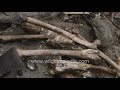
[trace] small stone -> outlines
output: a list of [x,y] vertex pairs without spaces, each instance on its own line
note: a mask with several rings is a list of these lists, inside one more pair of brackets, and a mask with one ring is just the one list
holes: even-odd
[[28,64],[29,65],[27,65],[30,70],[34,70],[34,67]]
[[84,76],[83,78],[88,78]]
[[51,75],[55,75],[55,72],[51,69],[50,68],[49,72]]
[[31,78],[34,78],[32,75]]
[[19,76],[16,77],[19,78]]
[[85,26],[83,24],[79,24],[81,26]]
[[3,50],[0,51],[3,52]]
[[90,71],[86,71],[88,72],[83,73],[83,78],[90,77],[92,77],[92,75]]
[[11,33],[13,30],[10,30]]
[[41,28],[42,32],[44,29],[45,28]]

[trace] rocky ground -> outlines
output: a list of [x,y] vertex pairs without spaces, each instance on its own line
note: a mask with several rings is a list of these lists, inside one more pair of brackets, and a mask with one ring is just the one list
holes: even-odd
[[[61,14],[59,13],[61,12],[20,12],[18,13],[33,17],[46,22],[50,24],[54,25],[67,31],[71,33],[73,33],[77,32],[90,42],[93,42],[96,38],[101,39],[98,34],[97,36],[96,33],[85,21],[81,15],[66,16]],[[24,50],[30,49],[34,50],[39,49],[71,49],[71,47],[67,46],[61,48],[60,46],[55,45],[51,45],[48,41],[40,40],[31,40],[33,41],[21,40],[23,41],[5,42],[3,43],[2,41],[0,44],[0,55],[1,55],[14,46],[19,48],[22,49],[26,49]],[[18,78],[49,78],[53,77],[53,76],[49,74],[48,65],[48,64],[41,63],[37,64],[33,64],[30,62],[26,62],[24,61],[25,66],[26,64],[32,65],[31,66],[31,68],[36,68],[36,70],[31,70],[26,66],[26,68],[24,71],[22,76],[18,76]],[[119,38],[120,30],[114,26],[108,20],[104,19],[104,23],[112,30],[112,35],[115,36],[117,36],[112,39],[114,41],[114,45],[111,46],[105,50],[100,48],[100,49],[104,51],[106,55],[107,55],[114,60],[118,60],[117,59],[120,55],[119,42]],[[9,25],[9,23],[7,26],[1,25],[0,28],[0,35],[22,35],[29,34],[20,28],[13,25]],[[115,76],[107,74],[107,73],[94,70],[92,71],[91,72],[92,78],[108,78],[115,77]],[[27,59],[32,60],[45,60],[58,59],[62,57],[57,56],[48,56],[44,57],[36,56],[34,57],[30,57]],[[6,17],[7,17],[10,15],[16,14],[16,12],[4,12],[6,13],[1,12],[0,15],[0,19]],[[45,29],[40,31],[41,34],[47,34],[48,32],[49,31]],[[116,22],[119,27],[119,12],[116,16],[117,18]],[[96,62],[96,64],[102,64],[105,62]],[[3,26],[5,27],[2,27]],[[108,33],[109,35],[109,32]],[[109,52],[111,53],[108,53]]]

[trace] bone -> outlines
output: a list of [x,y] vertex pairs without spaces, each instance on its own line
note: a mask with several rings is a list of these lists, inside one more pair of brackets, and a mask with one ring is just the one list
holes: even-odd
[[[120,56],[118,59],[117,65],[118,63],[119,68],[120,66]],[[120,76],[120,71],[117,71],[117,74],[116,74],[119,78]]]
[[[91,43],[86,40],[86,41],[82,39],[81,39],[74,35],[69,33],[70,32],[68,32],[64,30],[54,26],[41,21],[36,19],[30,18],[32,17],[27,17],[27,22],[37,25],[41,25],[40,26],[48,29],[55,32],[67,37],[75,42],[87,47],[88,48],[98,49],[97,48],[97,46],[95,44]],[[100,57],[101,57],[108,63],[112,66],[117,70],[120,71],[120,67],[112,60],[102,52],[100,51],[99,50],[100,55],[99,53]]]
[[41,26],[42,27],[55,32],[64,36],[80,44],[92,49],[95,48],[93,49],[97,48],[97,46],[89,42],[85,41],[70,33],[64,30],[52,25],[46,23],[36,19],[29,17],[27,17],[27,22],[37,25]]
[[52,70],[54,70],[54,73],[58,74],[62,72],[65,72],[67,70],[87,70],[91,69],[103,71],[111,74],[116,75],[116,70],[115,69],[111,69],[106,67],[93,65],[91,64],[87,64],[79,62],[76,62],[72,61],[74,62],[62,60],[53,60],[51,64],[52,64],[56,67]]
[[88,12],[62,12],[65,14],[72,14],[76,15],[85,14],[91,14]]
[[21,55],[21,57],[28,56],[44,56],[48,55],[59,56],[70,56],[77,57],[83,59],[98,60],[100,60],[100,57],[98,55],[98,51],[96,50],[90,49],[79,51],[81,50],[23,50],[17,49],[17,51],[20,57]]
[[109,64],[117,70],[120,71],[120,67],[112,60],[102,52],[100,50],[99,52],[99,56],[105,60],[107,64],[108,63]]
[[4,35],[0,36],[0,41],[5,42],[19,40],[32,40],[39,39],[37,40],[42,39],[49,39],[51,37],[48,35]]

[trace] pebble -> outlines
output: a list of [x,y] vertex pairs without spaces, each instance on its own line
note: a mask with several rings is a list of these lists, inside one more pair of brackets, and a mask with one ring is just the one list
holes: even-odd
[[13,30],[10,30],[11,33]]
[[85,26],[83,24],[79,24],[81,26]]
[[85,75],[83,78],[87,78]]
[[0,51],[3,52],[3,50]]
[[88,72],[83,73],[83,78],[92,77],[92,75],[90,71],[86,71]]
[[34,78],[34,76],[31,76],[31,78]]
[[48,72],[44,72],[45,75],[49,75]]
[[30,70],[34,70],[34,67],[28,64],[27,66]]
[[16,77],[19,78],[19,76]]
[[45,28],[41,28],[42,32],[44,29]]

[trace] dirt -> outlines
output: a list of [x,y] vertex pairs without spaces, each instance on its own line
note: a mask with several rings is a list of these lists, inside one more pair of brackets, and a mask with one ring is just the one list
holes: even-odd
[[[60,18],[65,16],[61,15],[60,14],[59,16],[60,12],[19,12],[20,14],[24,14],[24,15],[33,17],[46,22],[50,24],[54,25],[67,31],[71,33],[78,32],[86,39],[90,42],[93,42],[96,38],[96,36],[94,30],[84,21],[82,17],[78,16],[77,17],[73,17],[67,21],[64,21],[64,18]],[[14,46],[19,48],[22,49],[26,49],[24,50],[30,49],[34,50],[39,49],[53,49],[53,47],[51,47],[47,41],[41,40],[34,40],[30,41],[22,40],[23,41],[18,41],[2,43],[1,41],[0,46],[0,55],[1,55]],[[37,66],[37,70],[33,71],[30,70],[26,67],[24,71],[22,76],[18,76],[18,78],[52,78],[53,76],[49,74],[48,64],[38,63],[40,64],[36,64]],[[20,28],[13,25],[12,26],[8,25],[8,27],[4,27],[1,29],[0,30],[0,35],[22,35],[29,34]],[[104,72],[101,72],[93,70],[92,73],[92,78],[110,78],[115,76],[108,74]],[[47,57],[40,56],[36,56],[34,57],[30,57],[29,60],[44,60],[59,59],[62,57],[58,56],[45,56]],[[116,51],[117,55],[118,58],[120,54],[120,52],[118,51],[119,47],[117,46],[115,46]],[[17,12],[6,12],[7,15],[12,15],[16,13]],[[44,31],[41,32],[41,34],[47,34],[48,32],[45,28]],[[102,62],[96,62],[96,64],[103,65],[104,61],[100,61]],[[2,14],[2,17],[6,17],[6,15],[2,13],[0,14],[0,18]],[[66,47],[63,49],[71,49],[70,47]],[[57,48],[58,49],[60,49],[59,45]],[[25,64],[26,66],[26,62],[24,62]],[[118,28],[117,31],[119,32]],[[33,65],[32,62],[31,65]]]

